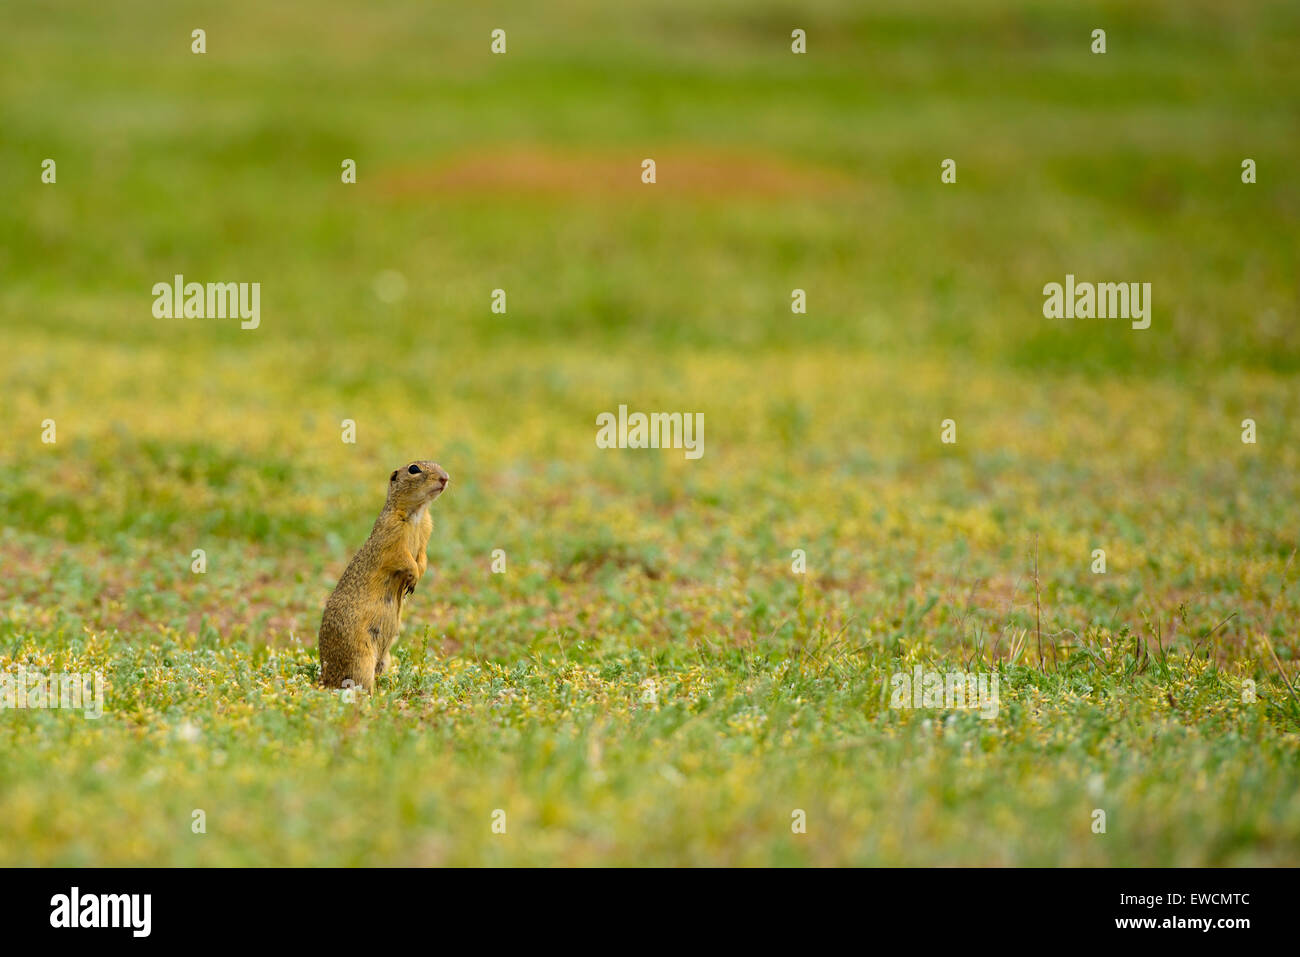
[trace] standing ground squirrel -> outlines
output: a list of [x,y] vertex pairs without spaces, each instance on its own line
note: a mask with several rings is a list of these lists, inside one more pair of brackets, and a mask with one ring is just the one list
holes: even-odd
[[402,602],[413,590],[427,568],[426,548],[433,527],[428,505],[448,486],[449,475],[432,461],[417,461],[391,473],[386,502],[368,538],[346,568],[324,608],[318,639],[322,683],[328,687],[342,687],[348,679],[370,692],[375,678],[390,670],[390,651],[399,629]]

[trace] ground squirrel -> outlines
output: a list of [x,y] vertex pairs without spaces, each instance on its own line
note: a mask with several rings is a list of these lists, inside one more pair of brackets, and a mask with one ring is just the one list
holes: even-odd
[[322,683],[328,687],[344,687],[347,680],[370,691],[375,678],[390,670],[390,652],[399,628],[402,603],[413,591],[427,567],[426,547],[433,527],[428,506],[448,486],[449,475],[432,461],[416,461],[391,473],[385,504],[368,538],[346,568],[324,608],[318,639]]

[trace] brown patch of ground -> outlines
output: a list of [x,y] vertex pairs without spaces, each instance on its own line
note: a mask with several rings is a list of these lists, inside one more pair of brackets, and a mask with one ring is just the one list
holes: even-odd
[[[78,615],[90,630],[138,634],[173,629],[193,635],[205,621],[224,635],[246,634],[273,645],[287,641],[290,633],[303,640],[313,640],[320,611],[314,604],[317,590],[322,604],[329,589],[304,590],[301,586],[286,587],[285,582],[294,582],[294,569],[286,566],[282,576],[261,571],[243,580],[193,575],[189,570],[188,555],[143,554],[130,560],[110,557],[92,547],[74,546],[60,542],[44,543],[38,547],[13,538],[0,540],[0,605],[24,605],[24,620],[30,625],[50,628],[60,612]],[[129,596],[147,576],[155,593],[167,592],[180,598],[181,607],[144,609]],[[77,588],[55,588],[53,580],[59,569],[75,567],[81,583]]]
[[[379,191],[394,198],[424,195],[519,194],[565,197],[635,195],[652,187],[641,182],[643,156],[622,152],[563,151],[531,145],[508,146],[458,155],[429,166],[400,168],[380,175]],[[855,181],[841,171],[798,162],[773,155],[680,147],[653,151],[656,164],[655,189],[669,194],[712,197],[803,198],[852,191]]]

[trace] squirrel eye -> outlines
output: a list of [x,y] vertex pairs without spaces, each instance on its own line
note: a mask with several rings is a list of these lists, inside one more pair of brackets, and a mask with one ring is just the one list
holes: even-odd
[[419,467],[413,464],[414,465],[409,466],[408,472],[411,474],[420,474],[421,471]]

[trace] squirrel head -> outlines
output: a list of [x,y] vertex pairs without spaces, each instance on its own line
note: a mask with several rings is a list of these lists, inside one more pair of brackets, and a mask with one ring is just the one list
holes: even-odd
[[434,461],[418,460],[393,471],[390,477],[386,506],[407,516],[420,511],[441,494],[449,482],[449,474]]

